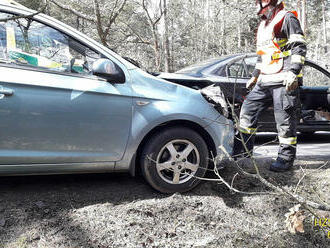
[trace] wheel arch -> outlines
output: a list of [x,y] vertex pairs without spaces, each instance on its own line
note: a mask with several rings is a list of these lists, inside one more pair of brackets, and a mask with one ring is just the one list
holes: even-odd
[[186,120],[173,120],[159,125],[155,127],[146,134],[140,143],[136,152],[131,161],[129,170],[131,175],[134,176],[139,173],[140,173],[140,169],[139,162],[141,157],[142,151],[146,143],[152,136],[158,132],[162,132],[160,131],[173,127],[186,127],[191,129],[197,132],[204,140],[207,146],[209,154],[210,155],[216,156],[216,146],[212,138],[212,137],[203,127],[196,123],[192,121]]

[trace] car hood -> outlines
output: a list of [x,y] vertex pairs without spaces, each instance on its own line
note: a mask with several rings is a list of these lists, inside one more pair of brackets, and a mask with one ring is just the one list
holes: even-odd
[[165,101],[179,102],[183,104],[188,103],[191,107],[193,111],[194,107],[194,104],[197,108],[197,105],[204,108],[206,113],[207,111],[213,112],[215,108],[218,112],[228,118],[228,109],[223,93],[219,87],[210,86],[202,90],[196,90],[191,88],[167,81],[158,77],[155,77],[147,73],[140,69],[131,70],[132,82],[133,97],[137,98],[158,100]]
[[196,76],[198,75],[190,75],[178,73],[165,73],[164,72],[160,73],[157,77],[159,78],[166,79],[174,79],[185,80],[198,81],[202,79]]
[[179,97],[184,96],[188,98],[201,98],[200,92],[190,88],[167,81],[159,77],[152,76],[152,75],[140,69],[129,70],[131,75],[133,93],[137,97],[142,97],[155,99],[160,100],[175,100]]
[[214,83],[226,81],[231,81],[231,79],[227,77],[225,77],[214,75],[206,75],[202,74],[198,75],[193,75],[178,73],[161,73],[156,77],[174,82],[184,82],[182,81],[189,82],[194,82],[207,81],[211,83],[212,82]]

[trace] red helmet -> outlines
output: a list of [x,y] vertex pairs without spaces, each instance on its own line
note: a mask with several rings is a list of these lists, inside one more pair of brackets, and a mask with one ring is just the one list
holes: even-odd
[[258,15],[264,18],[269,19],[271,16],[275,8],[278,4],[278,3],[282,1],[274,0],[256,0],[256,4],[258,5]]

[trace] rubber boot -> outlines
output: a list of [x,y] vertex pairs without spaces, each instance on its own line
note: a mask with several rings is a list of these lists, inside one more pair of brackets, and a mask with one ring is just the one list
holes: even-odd
[[284,160],[284,159],[280,157],[279,156],[275,162],[271,164],[270,169],[271,171],[278,172],[285,172],[291,169],[293,166],[294,161],[293,160],[291,161]]

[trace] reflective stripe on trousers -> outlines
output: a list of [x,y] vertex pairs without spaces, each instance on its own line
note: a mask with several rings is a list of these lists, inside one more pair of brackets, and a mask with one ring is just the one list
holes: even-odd
[[299,102],[298,91],[288,93],[283,85],[263,86],[258,83],[248,95],[242,106],[240,116],[240,130],[247,131],[256,130],[258,123],[258,118],[261,112],[269,107],[273,104],[274,106],[274,112],[278,135],[280,137],[280,144],[278,156],[286,160],[294,160],[296,155],[296,145],[297,141],[296,137],[297,119],[297,111]]
[[240,125],[239,126],[239,131],[245,134],[255,134],[257,130],[256,128],[252,128],[244,127]]
[[296,145],[297,143],[297,137],[287,137],[289,138],[281,137],[279,135],[279,142],[280,144],[291,145]]

